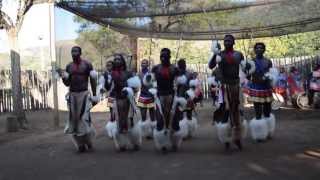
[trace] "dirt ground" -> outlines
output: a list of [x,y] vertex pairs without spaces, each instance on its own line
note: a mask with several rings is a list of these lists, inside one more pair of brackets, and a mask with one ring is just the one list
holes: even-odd
[[[118,180],[159,180],[181,179],[185,180],[204,179],[220,179],[231,180],[235,179],[254,180],[272,179],[291,180],[304,179],[302,180],[320,179],[320,158],[312,157],[303,153],[307,150],[320,150],[320,111],[302,111],[295,109],[282,109],[276,112],[277,126],[275,137],[270,141],[263,143],[254,143],[249,137],[245,141],[243,152],[234,151],[228,154],[224,152],[223,146],[218,141],[215,130],[211,123],[211,116],[210,106],[207,104],[198,110],[199,115],[200,127],[194,138],[183,142],[181,150],[175,153],[162,154],[155,151],[153,141],[145,139],[141,150],[137,152],[128,152],[120,153],[116,152],[110,139],[106,137],[104,130],[107,113],[93,112],[94,125],[97,129],[98,134],[94,142],[95,152],[78,154],[73,145],[70,138],[63,133],[63,122],[67,116],[67,112],[60,112],[61,126],[58,130],[52,128],[53,120],[51,111],[28,113],[29,129],[20,131],[16,133],[5,133],[5,126],[6,115],[0,115],[0,180],[36,179],[51,180],[67,180],[71,179],[84,180],[93,179]],[[252,118],[254,112],[249,107],[245,114],[248,119]]]

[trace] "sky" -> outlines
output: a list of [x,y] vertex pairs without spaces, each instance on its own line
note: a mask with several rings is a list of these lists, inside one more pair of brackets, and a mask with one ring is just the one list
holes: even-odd
[[[39,5],[35,5],[30,9],[26,15],[22,28],[19,34],[19,44],[21,49],[43,46],[48,46],[50,37],[49,24],[49,6],[46,4]],[[56,41],[76,39],[77,35],[76,30],[81,26],[77,23],[73,22],[74,15],[66,11],[59,8],[55,8],[55,27]],[[5,30],[0,30],[0,53],[9,51],[7,34],[6,34]],[[3,10],[7,13],[14,18],[16,13],[14,10],[16,9],[13,1],[5,0],[3,6]]]
[[65,40],[76,39],[78,35],[77,35],[76,31],[79,27],[80,26],[79,24],[74,22],[73,19],[74,15],[73,14],[69,12],[59,8],[55,8],[55,16],[56,34],[56,39],[57,41],[61,40]]

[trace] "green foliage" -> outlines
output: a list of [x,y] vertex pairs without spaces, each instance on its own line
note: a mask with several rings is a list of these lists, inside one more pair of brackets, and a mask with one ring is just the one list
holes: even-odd
[[[96,25],[80,18],[74,20],[82,24],[79,30],[79,37],[76,41],[76,43],[83,47],[83,55],[94,62],[92,63],[98,68],[103,67],[105,62],[105,58],[115,53],[124,53],[129,54],[129,42],[128,37],[112,30],[108,28]],[[295,56],[312,55],[319,53],[320,49],[320,31],[305,33],[278,37],[241,40],[236,40],[236,44],[235,49],[240,50],[247,58],[251,58],[254,56],[253,47],[256,42],[264,42],[267,47],[266,56],[272,58],[291,57]],[[143,38],[139,38],[138,47],[138,55],[139,59],[144,59],[144,58],[153,60],[154,64],[159,62],[159,58],[160,50],[165,47],[171,49],[172,55],[172,60],[173,64],[178,58],[185,58],[188,63],[207,63],[210,52],[211,41],[190,41],[168,40],[153,39]],[[197,18],[193,19],[184,19],[202,26],[208,25],[207,21],[203,19],[197,22]],[[223,44],[222,40],[220,43]]]
[[121,34],[106,27],[99,26],[89,22],[81,18],[77,17],[74,21],[81,23],[80,29],[78,30],[79,36],[76,40],[77,44],[82,47],[83,51],[83,56],[92,61],[95,67],[100,68],[104,67],[106,58],[115,53],[122,53],[129,54],[129,41],[128,37]]

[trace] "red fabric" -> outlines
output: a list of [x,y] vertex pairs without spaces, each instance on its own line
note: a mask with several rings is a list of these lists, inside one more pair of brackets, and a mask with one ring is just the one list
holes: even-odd
[[301,88],[298,86],[297,86],[296,82],[292,76],[293,75],[289,75],[287,80],[288,82],[290,95],[293,95],[297,93],[302,92],[302,88]]
[[226,53],[226,60],[228,64],[234,64],[233,51],[234,50],[228,50]]
[[121,71],[118,69],[116,69],[112,71],[112,76],[114,79],[118,79],[120,77]]
[[169,73],[170,75],[169,71],[169,67],[167,67],[163,66],[161,70],[161,74],[164,79],[168,79],[169,81],[169,75],[170,77]]
[[74,72],[78,72],[80,65],[82,61],[80,57],[78,60],[74,61],[72,68],[72,69]]
[[250,89],[249,94],[251,97],[262,97],[260,98],[268,97],[272,97],[272,91],[271,89],[265,90],[260,90]]

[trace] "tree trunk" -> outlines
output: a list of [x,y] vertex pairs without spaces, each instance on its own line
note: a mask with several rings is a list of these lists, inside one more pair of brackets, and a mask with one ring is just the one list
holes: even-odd
[[11,65],[12,77],[11,79],[12,83],[12,87],[13,107],[13,115],[17,117],[20,128],[26,128],[26,124],[27,122],[22,102],[22,98],[21,77],[21,72],[20,59],[18,43],[18,34],[16,28],[11,28],[13,29],[8,30],[8,34],[10,45],[10,51]]
[[130,50],[132,54],[131,67],[130,67],[132,71],[135,71],[136,73],[137,69],[137,58],[138,42],[138,38],[133,36],[129,36]]

